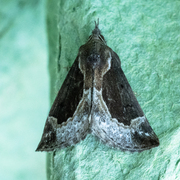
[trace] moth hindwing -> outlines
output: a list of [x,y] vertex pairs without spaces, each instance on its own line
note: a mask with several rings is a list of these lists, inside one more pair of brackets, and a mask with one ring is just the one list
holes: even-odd
[[80,47],[78,55],[69,72],[53,104],[47,119],[42,137],[36,151],[54,151],[69,146],[74,145],[85,138],[88,133],[92,133],[109,146],[123,150],[127,150],[132,152],[150,149],[159,145],[159,141],[157,137],[146,118],[128,82],[121,68],[121,63],[119,57],[111,48],[107,46],[105,40],[98,27],[98,23],[95,23],[95,28],[93,31],[86,44],[85,44]]

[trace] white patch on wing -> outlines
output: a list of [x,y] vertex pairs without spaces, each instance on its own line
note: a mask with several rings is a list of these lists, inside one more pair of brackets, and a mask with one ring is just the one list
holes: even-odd
[[91,93],[91,89],[90,89],[83,92],[83,96],[77,107],[77,108],[72,117],[68,118],[68,120],[67,121],[62,123],[63,124],[57,124],[57,119],[51,116],[49,117],[48,118],[49,123],[52,125],[56,133],[56,138],[57,148],[65,147],[71,145],[78,143],[81,140],[85,138],[88,132],[89,128],[89,119],[91,103],[91,97],[90,99]]
[[[147,148],[146,145],[141,142],[140,141],[142,137],[146,140],[146,144],[151,138],[155,139],[157,137],[156,136],[153,131],[149,133],[145,132],[144,133],[144,129],[142,129],[142,125],[149,126],[148,122],[145,116],[135,118],[135,119],[131,120],[131,122],[130,126],[124,125],[123,123],[119,123],[116,118],[112,118],[112,117],[103,99],[102,95],[102,91],[103,90],[99,91],[95,88],[93,90],[93,103],[91,112],[92,122],[91,126],[92,128],[92,133],[100,138],[102,141],[111,146],[122,149],[131,151],[140,149]],[[136,132],[140,138],[138,142],[137,135],[135,138]]]
[[112,57],[110,51],[109,52],[109,57],[107,59],[107,65],[108,65],[106,69],[103,73],[102,75],[104,76],[110,69],[111,67],[111,63]]

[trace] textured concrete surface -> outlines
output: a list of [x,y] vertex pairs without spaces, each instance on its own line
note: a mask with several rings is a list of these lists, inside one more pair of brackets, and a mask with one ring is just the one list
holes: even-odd
[[[106,180],[132,180],[136,179],[143,180],[171,180],[180,179],[180,143],[179,139],[180,135],[180,80],[179,76],[180,72],[180,38],[179,34],[180,24],[180,1],[160,0],[154,1],[128,0],[118,0],[110,2],[102,0],[94,1],[89,0],[83,1],[78,0],[74,1],[52,1],[48,0],[48,26],[50,54],[51,88],[52,102],[69,69],[76,57],[80,46],[85,43],[87,39],[94,27],[94,20],[100,19],[100,28],[108,44],[119,56],[121,60],[123,70],[136,96],[152,127],[160,139],[160,146],[151,150],[145,151],[141,153],[130,153],[112,149],[104,145],[95,137],[88,135],[86,139],[75,146],[64,149],[53,154],[48,154],[48,175],[49,179],[88,180],[90,179],[97,180],[101,179]],[[56,19],[58,23],[56,27]]]

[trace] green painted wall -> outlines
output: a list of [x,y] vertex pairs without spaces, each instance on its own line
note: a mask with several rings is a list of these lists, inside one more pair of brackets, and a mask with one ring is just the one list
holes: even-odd
[[171,180],[180,179],[180,96],[180,38],[179,34],[180,30],[180,1],[164,0],[151,1],[139,0],[117,0],[113,1],[95,0],[97,1],[87,0],[61,1],[49,0],[47,6],[47,15],[48,19],[47,23],[49,40],[49,64],[51,76],[51,96],[53,101],[69,69],[76,57],[80,46],[85,43],[87,39],[94,27],[94,22],[98,17],[100,21],[99,26],[108,44],[119,56],[121,60],[123,70],[136,96],[152,127],[160,139],[160,146],[151,150],[145,151],[141,153],[131,153],[109,148],[103,144],[95,137],[88,135],[85,140],[81,142],[74,147],[69,147],[53,154],[49,153],[47,162],[49,179],[58,180],[58,179],[79,180],[117,180],[132,180],[136,179],[141,180]]

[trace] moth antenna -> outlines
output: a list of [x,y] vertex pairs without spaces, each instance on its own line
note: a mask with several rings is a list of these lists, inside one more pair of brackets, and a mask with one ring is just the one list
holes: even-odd
[[95,28],[92,32],[93,35],[97,35],[97,36],[101,35],[101,30],[100,32],[98,25],[99,27],[99,19],[98,17],[97,22],[95,20]]

